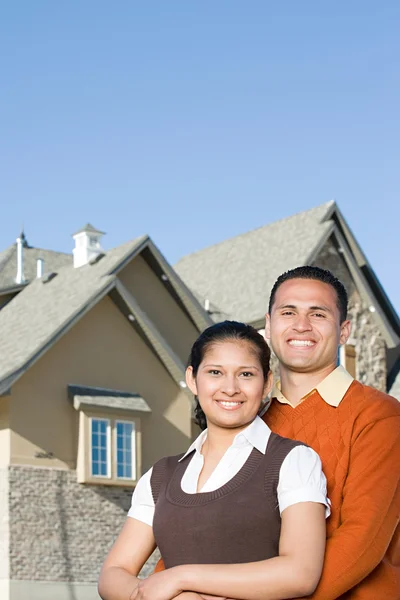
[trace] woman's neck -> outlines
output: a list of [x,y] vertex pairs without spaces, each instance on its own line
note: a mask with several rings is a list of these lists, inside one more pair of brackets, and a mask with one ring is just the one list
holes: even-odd
[[207,437],[202,447],[201,453],[204,455],[218,455],[222,456],[232,444],[236,435],[245,429],[249,425],[247,424],[242,427],[233,429],[227,428],[222,428],[209,423],[207,430]]

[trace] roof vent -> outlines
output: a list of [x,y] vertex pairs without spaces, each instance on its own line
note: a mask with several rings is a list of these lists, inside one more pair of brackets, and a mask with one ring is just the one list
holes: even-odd
[[42,277],[42,283],[44,283],[44,284],[49,282],[56,277],[58,273],[56,272],[52,272],[48,273]]
[[93,265],[100,261],[105,255],[105,253],[103,252],[98,253],[100,254],[95,255],[89,260],[89,264],[92,265]]

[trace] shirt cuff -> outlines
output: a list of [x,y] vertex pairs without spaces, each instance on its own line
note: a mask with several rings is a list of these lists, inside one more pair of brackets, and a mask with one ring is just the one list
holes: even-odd
[[330,505],[330,501],[320,490],[313,488],[306,487],[290,491],[280,495],[279,502],[280,515],[288,507],[297,503],[304,502],[313,502],[323,504],[325,507],[325,518],[329,517],[331,513]]
[[147,506],[141,506],[131,507],[128,513],[127,517],[133,518],[142,522],[152,527],[153,524],[154,508]]

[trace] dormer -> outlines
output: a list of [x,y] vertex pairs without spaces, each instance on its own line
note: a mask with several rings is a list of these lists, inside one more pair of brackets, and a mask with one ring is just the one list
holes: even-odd
[[74,267],[77,268],[83,266],[104,252],[100,244],[100,240],[104,233],[104,232],[98,230],[89,223],[87,223],[83,228],[79,230],[72,236],[75,241],[75,248],[73,249]]

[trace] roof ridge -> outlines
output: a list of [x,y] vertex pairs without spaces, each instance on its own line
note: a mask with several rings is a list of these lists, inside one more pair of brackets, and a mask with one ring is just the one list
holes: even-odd
[[306,210],[297,212],[297,213],[288,216],[255,228],[245,232],[241,234],[235,235],[205,247],[201,249],[183,256],[174,264],[177,265],[186,258],[195,256],[209,249],[217,247],[221,245],[232,241],[238,238],[243,238],[258,231],[277,225],[284,221],[289,221],[301,215],[320,209],[325,206],[327,210],[336,204],[334,199],[329,201],[321,204]]

